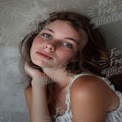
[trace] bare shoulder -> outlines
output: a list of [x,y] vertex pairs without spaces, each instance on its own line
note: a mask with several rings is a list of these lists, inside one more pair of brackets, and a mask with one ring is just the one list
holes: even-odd
[[92,75],[86,75],[82,76],[76,79],[72,85],[71,90],[71,95],[72,97],[76,96],[80,96],[81,97],[79,98],[83,98],[81,96],[83,95],[84,95],[87,97],[93,98],[92,97],[97,100],[103,99],[103,103],[104,101],[105,103],[111,105],[109,104],[113,104],[109,102],[114,100],[112,100],[113,98],[113,97],[117,96],[113,91],[102,79]]
[[[108,87],[101,79],[94,76],[89,75],[85,75],[78,78],[73,82],[70,93],[72,95],[70,96],[71,102],[71,107],[73,119],[73,122],[78,122],[76,121],[81,120],[89,122],[103,122],[105,120],[105,116],[108,108],[108,98],[107,98],[109,93],[106,91],[109,91],[109,89]],[[104,92],[105,90],[106,92],[106,93]]]
[[[74,82],[73,82],[70,93],[71,94],[70,99],[71,97],[71,107],[74,118],[75,119],[77,118],[76,113],[80,113],[78,117],[79,117],[80,120],[80,117],[84,118],[84,120],[89,118],[89,119],[94,121],[95,122],[100,121],[98,122],[104,121],[106,112],[107,112],[112,103],[111,104],[112,98],[112,91],[106,83],[101,79],[95,76],[87,75],[77,78]],[[78,108],[82,107],[81,108],[81,109]]]
[[111,92],[111,90],[107,84],[101,79],[95,76],[91,75],[85,75],[83,76],[82,76],[76,79],[72,85],[71,89],[71,93],[75,94],[76,92],[77,94],[80,93],[78,94],[85,93],[86,93],[90,95],[95,95],[93,94],[97,95],[97,94],[101,95],[103,94],[104,96],[104,91],[106,91],[106,92],[110,90]]

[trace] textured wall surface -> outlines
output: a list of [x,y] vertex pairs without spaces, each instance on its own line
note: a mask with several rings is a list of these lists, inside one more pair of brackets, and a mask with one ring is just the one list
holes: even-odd
[[[52,12],[50,11],[65,10],[69,10],[76,11],[80,13],[84,14],[93,18],[97,17],[97,21],[93,19],[97,24],[95,25],[100,27],[106,39],[108,48],[115,48],[120,49],[122,46],[122,11],[122,4],[121,0],[66,0],[0,0],[0,122],[29,122],[29,120],[27,108],[25,102],[24,93],[23,95],[24,84],[19,82],[21,82],[21,74],[18,67],[19,63],[19,56],[18,45],[21,40],[28,31],[30,31],[31,27],[29,25],[37,18],[38,18],[39,13],[42,17],[46,17],[47,13]],[[105,16],[108,17],[112,15],[110,14],[113,14],[111,18],[108,18],[108,20],[103,20],[106,18],[104,17],[101,20],[100,16]],[[98,13],[97,13],[99,8],[101,8]],[[122,55],[122,50],[121,53]]]

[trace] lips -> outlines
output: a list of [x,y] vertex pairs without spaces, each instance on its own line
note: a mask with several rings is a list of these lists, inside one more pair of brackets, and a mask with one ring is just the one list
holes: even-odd
[[36,52],[38,55],[48,59],[52,59],[52,57],[51,57],[47,54],[39,52]]

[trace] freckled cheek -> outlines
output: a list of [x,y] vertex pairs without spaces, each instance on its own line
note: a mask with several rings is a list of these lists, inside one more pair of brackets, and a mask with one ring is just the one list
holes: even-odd
[[69,60],[73,58],[74,57],[73,52],[65,51],[61,51],[61,53],[59,53],[59,56],[63,58],[64,59]]
[[42,46],[43,41],[44,40],[37,37],[33,40],[32,47],[33,48],[37,48],[41,46]]
[[38,45],[41,44],[43,40],[41,38],[37,37],[36,37],[33,42],[34,45]]
[[39,38],[35,38],[32,43],[32,44],[30,52],[31,54],[37,50],[40,45],[40,39]]

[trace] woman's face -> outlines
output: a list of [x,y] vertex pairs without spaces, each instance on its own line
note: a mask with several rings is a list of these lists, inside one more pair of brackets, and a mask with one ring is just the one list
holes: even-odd
[[74,60],[75,57],[78,51],[78,48],[80,40],[80,36],[78,32],[70,25],[68,21],[57,20],[53,22],[52,22],[44,27],[41,31],[35,38],[32,44],[31,50],[30,51],[30,55],[33,63],[43,68],[61,68],[66,66],[66,64],[67,64],[73,60]]

